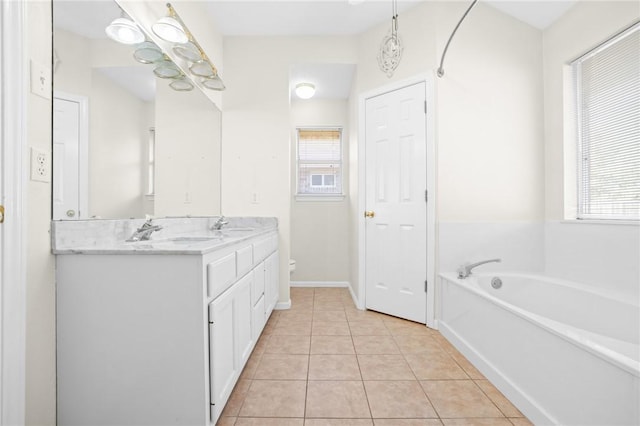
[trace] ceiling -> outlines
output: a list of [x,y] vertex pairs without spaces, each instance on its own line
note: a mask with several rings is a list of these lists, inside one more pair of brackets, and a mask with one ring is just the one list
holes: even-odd
[[[212,20],[223,35],[286,36],[315,35],[349,35],[358,34],[377,24],[390,20],[391,0],[201,0],[206,2],[206,7]],[[91,39],[105,38],[104,28],[115,18],[120,15],[120,11],[114,2],[101,0],[54,0],[54,21],[56,26]],[[349,64],[308,64],[292,67],[290,78],[292,89],[298,82],[307,81],[316,84],[318,98],[348,98],[355,67]],[[497,9],[537,28],[544,29],[565,13],[578,0],[480,0]],[[154,90],[150,82],[142,84],[142,77],[153,80],[152,74],[138,69],[135,84],[129,84],[128,90],[147,89],[137,95],[148,100]],[[131,76],[126,69],[102,70],[108,77],[126,84],[131,82]],[[419,2],[432,0],[398,0],[398,11],[400,18]]]

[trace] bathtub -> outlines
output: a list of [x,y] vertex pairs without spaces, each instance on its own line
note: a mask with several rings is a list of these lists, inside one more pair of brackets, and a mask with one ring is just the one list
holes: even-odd
[[[455,273],[441,274],[436,296],[438,301],[437,328],[457,348],[520,409],[534,424],[585,425],[640,425],[640,310],[637,302],[607,295],[591,287],[541,276],[503,273],[472,275],[465,279],[458,279]],[[499,289],[494,289],[491,284],[494,277],[499,277],[503,283]]]

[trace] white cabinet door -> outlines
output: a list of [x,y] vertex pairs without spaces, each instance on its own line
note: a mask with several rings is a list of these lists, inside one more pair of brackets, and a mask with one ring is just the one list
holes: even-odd
[[253,273],[249,273],[233,286],[235,308],[234,329],[238,351],[238,365],[242,368],[250,356],[253,345],[253,339],[251,323],[252,311],[251,290],[253,283],[254,277]]
[[230,289],[212,302],[209,308],[210,334],[211,403],[216,406],[216,411],[219,415],[233,388],[239,372],[239,368],[237,352],[237,347],[235,343],[236,335],[234,328],[236,320],[234,297],[235,293]]
[[278,301],[279,297],[279,261],[278,250],[265,259],[265,303],[266,317],[268,318]]

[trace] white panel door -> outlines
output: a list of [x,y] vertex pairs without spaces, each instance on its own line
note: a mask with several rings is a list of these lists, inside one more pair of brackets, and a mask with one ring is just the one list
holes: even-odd
[[80,133],[80,104],[76,101],[55,97],[53,103],[54,114],[53,123],[53,220],[68,220],[79,219],[81,214],[86,216],[86,212],[80,212],[80,180],[79,155]]
[[366,249],[365,260],[366,308],[426,324],[426,304],[425,282],[427,275],[427,220],[426,191],[427,185],[425,89],[425,82],[366,99],[366,185],[365,204],[369,217],[365,217]]

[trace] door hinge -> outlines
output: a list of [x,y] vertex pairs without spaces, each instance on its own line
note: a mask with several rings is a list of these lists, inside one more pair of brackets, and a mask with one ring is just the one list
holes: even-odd
[[428,282],[429,281],[425,280],[425,293],[428,293]]
[[425,190],[425,202],[428,202],[428,190]]

